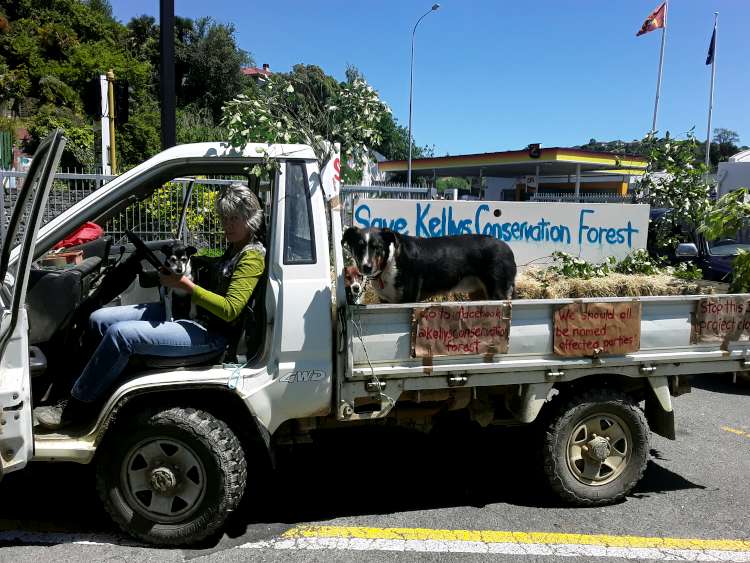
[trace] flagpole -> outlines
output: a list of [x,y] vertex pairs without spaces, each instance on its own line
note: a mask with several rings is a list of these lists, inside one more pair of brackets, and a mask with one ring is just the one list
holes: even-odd
[[660,94],[661,83],[662,79],[663,61],[664,56],[666,35],[668,21],[668,0],[665,3],[665,10],[664,25],[662,28],[662,36],[660,53],[657,85],[655,102],[651,132],[653,134],[656,130],[657,117]]
[[711,64],[712,68],[711,75],[711,80],[709,104],[708,119],[708,126],[707,130],[705,164],[708,172],[710,168],[710,152],[711,130],[712,113],[715,76],[716,48],[718,12],[714,12],[715,19],[712,40],[713,51]]

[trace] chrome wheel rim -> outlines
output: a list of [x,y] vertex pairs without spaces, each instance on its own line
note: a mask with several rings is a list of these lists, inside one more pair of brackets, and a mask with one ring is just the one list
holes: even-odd
[[150,520],[161,523],[170,523],[183,520],[193,514],[198,508],[206,493],[206,472],[203,463],[193,450],[181,441],[170,438],[150,438],[140,442],[130,449],[125,458],[121,474],[123,489],[130,505],[135,511]]
[[567,446],[567,461],[569,469],[575,478],[583,484],[597,486],[608,484],[618,478],[628,465],[632,454],[632,436],[629,428],[618,416],[610,414],[594,414],[577,423],[570,435]]

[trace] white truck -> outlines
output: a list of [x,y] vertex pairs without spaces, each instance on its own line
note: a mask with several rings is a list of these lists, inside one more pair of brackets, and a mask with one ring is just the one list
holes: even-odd
[[[241,151],[216,142],[172,147],[116,178],[40,228],[41,216],[65,140],[59,130],[41,144],[8,225],[0,259],[2,318],[0,329],[0,475],[24,468],[30,461],[96,463],[98,489],[107,511],[123,530],[144,541],[161,545],[185,545],[217,533],[243,496],[248,479],[257,479],[257,468],[273,459],[273,448],[330,428],[387,423],[428,430],[434,421],[462,415],[480,424],[539,424],[538,443],[529,446],[542,454],[543,470],[553,490],[573,505],[595,505],[616,501],[632,491],[647,465],[650,431],[675,439],[672,397],[689,390],[690,374],[744,371],[750,367],[750,346],[747,340],[693,343],[694,317],[702,296],[640,297],[640,345],[636,351],[615,355],[563,356],[554,352],[555,311],[565,306],[633,302],[629,299],[444,303],[444,307],[506,306],[513,313],[505,352],[419,357],[414,352],[414,317],[426,304],[348,306],[345,300],[336,157],[321,169],[311,148],[298,145],[250,145]],[[274,178],[258,190],[267,212],[267,282],[258,286],[253,337],[240,342],[238,359],[229,365],[220,356],[171,359],[141,358],[110,394],[99,415],[86,426],[47,433],[33,426],[32,408],[40,399],[37,381],[58,377],[76,355],[93,302],[120,302],[135,289],[157,301],[157,289],[144,290],[123,279],[123,263],[140,263],[142,256],[123,246],[116,265],[111,265],[110,250],[96,250],[74,269],[49,271],[31,265],[85,221],[103,222],[174,178],[215,174],[246,175],[263,150],[280,164]],[[66,276],[73,278],[77,299],[58,288]],[[746,303],[749,295],[731,297]]]

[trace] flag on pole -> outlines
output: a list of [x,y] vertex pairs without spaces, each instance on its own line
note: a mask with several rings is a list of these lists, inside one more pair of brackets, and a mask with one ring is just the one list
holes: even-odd
[[705,65],[709,65],[713,63],[714,57],[716,37],[716,26],[714,28],[711,39]]
[[666,26],[666,2],[664,2],[653,12],[646,18],[636,36],[639,36]]

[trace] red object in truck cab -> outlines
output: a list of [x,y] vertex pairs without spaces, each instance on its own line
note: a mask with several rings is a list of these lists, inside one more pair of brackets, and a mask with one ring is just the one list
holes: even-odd
[[104,231],[98,224],[91,222],[86,222],[70,235],[61,241],[54,245],[53,249],[65,248],[96,240],[104,235]]

